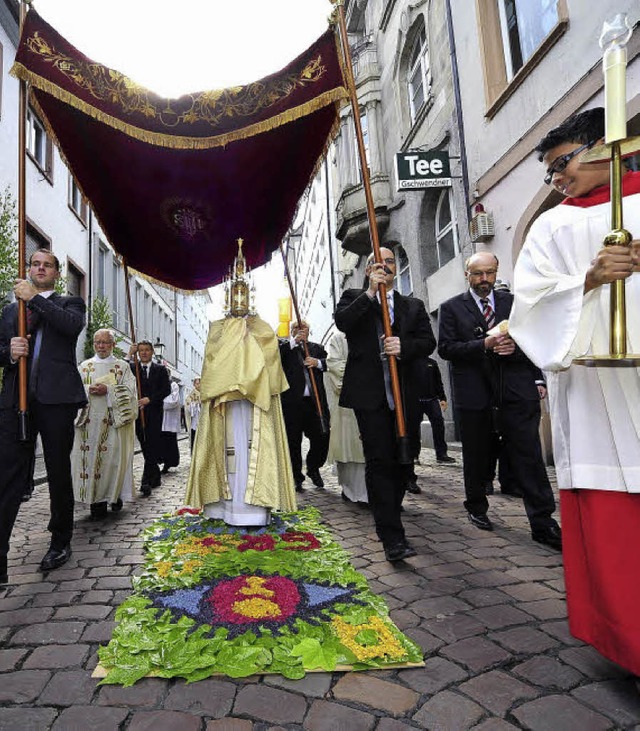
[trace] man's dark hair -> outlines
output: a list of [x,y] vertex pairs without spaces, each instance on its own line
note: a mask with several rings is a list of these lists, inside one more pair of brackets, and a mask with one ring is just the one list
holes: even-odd
[[150,346],[154,351],[154,345],[151,341],[147,340],[140,340],[137,344],[138,346],[142,345],[146,345]]
[[31,265],[33,256],[37,254],[45,254],[51,257],[54,261],[56,270],[60,272],[60,263],[58,259],[51,250],[43,247],[44,248],[39,248],[32,253],[29,258],[29,268]]
[[546,153],[557,146],[566,143],[586,144],[595,142],[605,136],[605,116],[603,107],[596,107],[571,116],[560,125],[552,130],[540,141],[535,150],[538,154],[538,159],[541,161]]

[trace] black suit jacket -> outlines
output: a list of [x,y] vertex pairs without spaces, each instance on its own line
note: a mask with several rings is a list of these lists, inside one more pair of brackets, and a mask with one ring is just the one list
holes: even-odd
[[[85,302],[78,296],[62,296],[54,293],[47,298],[37,295],[26,304],[37,324],[30,341],[30,355],[28,361],[29,385],[29,396],[44,404],[75,404],[82,405],[86,403],[85,391],[78,371],[76,355],[76,344],[85,322]],[[0,397],[0,407],[18,407],[18,363],[11,364],[10,339],[18,335],[18,305],[15,301],[4,308],[0,317],[0,365],[5,369]],[[41,346],[36,364],[32,365],[32,356],[38,328],[41,329]]]
[[[279,341],[280,355],[283,369],[289,384],[289,389],[281,394],[281,398],[283,409],[297,408],[303,399],[306,382],[304,372],[306,368],[303,364],[304,352],[302,347],[291,348],[289,339]],[[324,414],[328,417],[329,413],[325,389],[323,381],[323,374],[326,369],[326,350],[319,344],[308,341],[309,355],[321,361],[322,370],[314,367],[313,371]]]
[[[163,408],[163,400],[171,393],[171,385],[169,375],[166,367],[151,361],[148,376],[146,380],[142,377],[142,364],[140,361],[141,387],[140,398],[147,397],[150,399],[150,403],[143,409],[147,420],[153,415],[156,419],[160,415],[160,423],[162,422]],[[130,366],[135,376],[136,373],[135,364],[130,362]]]
[[[346,336],[349,350],[339,402],[341,406],[361,410],[375,410],[386,404],[386,397],[379,331],[382,326],[382,314],[379,302],[368,297],[365,289],[350,289],[343,292],[334,315],[336,325]],[[414,381],[413,361],[418,357],[430,355],[435,348],[436,342],[423,302],[416,298],[401,295],[394,290],[394,322],[392,328],[393,334],[401,339],[401,355],[397,362],[405,405],[416,398],[417,386]]]
[[[443,359],[451,361],[455,406],[462,409],[477,410],[499,405],[503,402],[538,401],[539,396],[535,381],[543,379],[541,371],[531,362],[517,346],[515,352],[508,356],[499,356],[490,351],[485,351],[484,344],[487,328],[483,315],[471,294],[467,291],[448,300],[441,305],[439,316],[439,339],[438,352]],[[512,307],[513,294],[502,291],[494,291],[496,324],[508,318]]]

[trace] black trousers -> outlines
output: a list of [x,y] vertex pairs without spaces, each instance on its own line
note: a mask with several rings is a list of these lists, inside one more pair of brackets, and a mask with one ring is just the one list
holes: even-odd
[[299,405],[287,404],[283,411],[294,479],[296,484],[302,483],[305,478],[302,472],[302,456],[301,451],[303,434],[309,439],[310,446],[306,459],[307,472],[317,471],[326,461],[329,444],[329,433],[323,435],[314,399],[310,397],[304,397]]
[[9,550],[9,541],[21,503],[21,497],[31,482],[33,462],[38,434],[41,438],[47,475],[50,500],[50,517],[48,529],[51,534],[51,545],[59,549],[68,544],[72,539],[74,512],[74,499],[71,474],[70,456],[74,438],[74,422],[78,409],[78,404],[42,404],[32,400],[28,405],[29,419],[29,439],[25,442],[18,440],[18,409],[0,409],[0,557],[6,556]]
[[365,460],[365,477],[369,504],[371,508],[378,537],[386,547],[404,540],[405,534],[401,519],[401,508],[406,486],[411,474],[411,465],[401,465],[398,460],[395,420],[394,412],[385,405],[374,411],[354,410],[362,441]]
[[145,428],[143,429],[140,417],[136,422],[136,435],[140,444],[144,460],[144,464],[143,473],[141,481],[142,485],[154,485],[158,483],[160,479],[160,473],[159,462],[161,462],[162,434],[161,427],[162,421],[158,414],[154,412],[145,411]]
[[445,424],[439,399],[436,398],[432,399],[426,399],[418,401],[417,410],[409,417],[411,421],[409,425],[409,435],[412,453],[415,460],[420,454],[421,442],[420,428],[423,414],[426,414],[431,424],[434,446],[437,459],[446,456],[448,449],[445,438]]
[[540,419],[540,405],[538,401],[522,401],[502,404],[494,418],[491,408],[478,411],[459,409],[462,444],[463,466],[466,499],[464,505],[469,513],[484,515],[489,508],[484,486],[491,467],[496,427],[502,436],[502,446],[515,481],[522,489],[525,508],[532,530],[544,529],[557,524],[552,515],[555,510],[555,501],[544,465],[538,432]]

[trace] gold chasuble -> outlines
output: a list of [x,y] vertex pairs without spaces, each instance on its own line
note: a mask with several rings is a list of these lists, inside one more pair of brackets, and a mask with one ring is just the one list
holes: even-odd
[[210,327],[201,382],[202,408],[194,446],[185,503],[197,507],[232,498],[227,473],[233,470],[233,446],[229,444],[230,432],[227,422],[228,403],[245,399],[251,404],[253,417],[250,436],[249,465],[244,501],[248,504],[276,510],[291,511],[296,509],[295,490],[280,398],[280,394],[289,387],[281,365],[277,338],[271,327],[257,316],[250,315],[243,317],[229,317],[213,322]]

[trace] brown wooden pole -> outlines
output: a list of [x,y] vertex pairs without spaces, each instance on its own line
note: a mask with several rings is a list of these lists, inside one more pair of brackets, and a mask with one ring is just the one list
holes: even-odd
[[[375,262],[382,263],[378,230],[373,197],[360,118],[359,108],[348,39],[344,7],[344,0],[338,0],[334,3],[338,10],[338,21],[344,60],[345,77],[353,114],[362,180],[365,197],[372,248]],[[397,360],[395,356],[388,356],[388,361],[392,392],[395,405],[396,430],[400,446],[400,463],[411,463],[408,447],[406,425],[398,372]],[[392,327],[386,295],[386,286],[380,283],[379,287],[383,326],[384,337],[392,337]]]
[[[328,422],[324,413],[313,368],[309,367],[308,371],[317,413],[320,421],[321,432],[328,435],[329,429]],[[288,284],[295,313],[297,323],[301,325],[303,321],[300,315],[296,293],[293,286],[287,261],[285,252],[280,242],[280,249],[283,260],[285,274]],[[307,359],[310,355],[307,341],[303,340],[303,348]]]
[[[26,136],[28,93],[27,83],[22,79],[19,83],[18,147],[19,160],[18,171],[18,279],[26,279]],[[18,395],[19,439],[26,442],[29,438],[28,417],[28,385],[27,356],[22,356],[18,362]],[[18,298],[18,335],[23,338],[27,338],[26,302]],[[21,36],[26,17],[28,1],[20,3],[20,34]]]
[[[125,281],[125,290],[128,308],[129,317],[130,335],[132,343],[137,343],[135,329],[130,289],[128,267],[123,257],[123,270]],[[135,368],[135,372],[138,394],[140,400],[142,393],[140,367],[137,351],[133,355]],[[141,425],[143,430],[143,437],[146,424],[144,410],[139,411]]]

